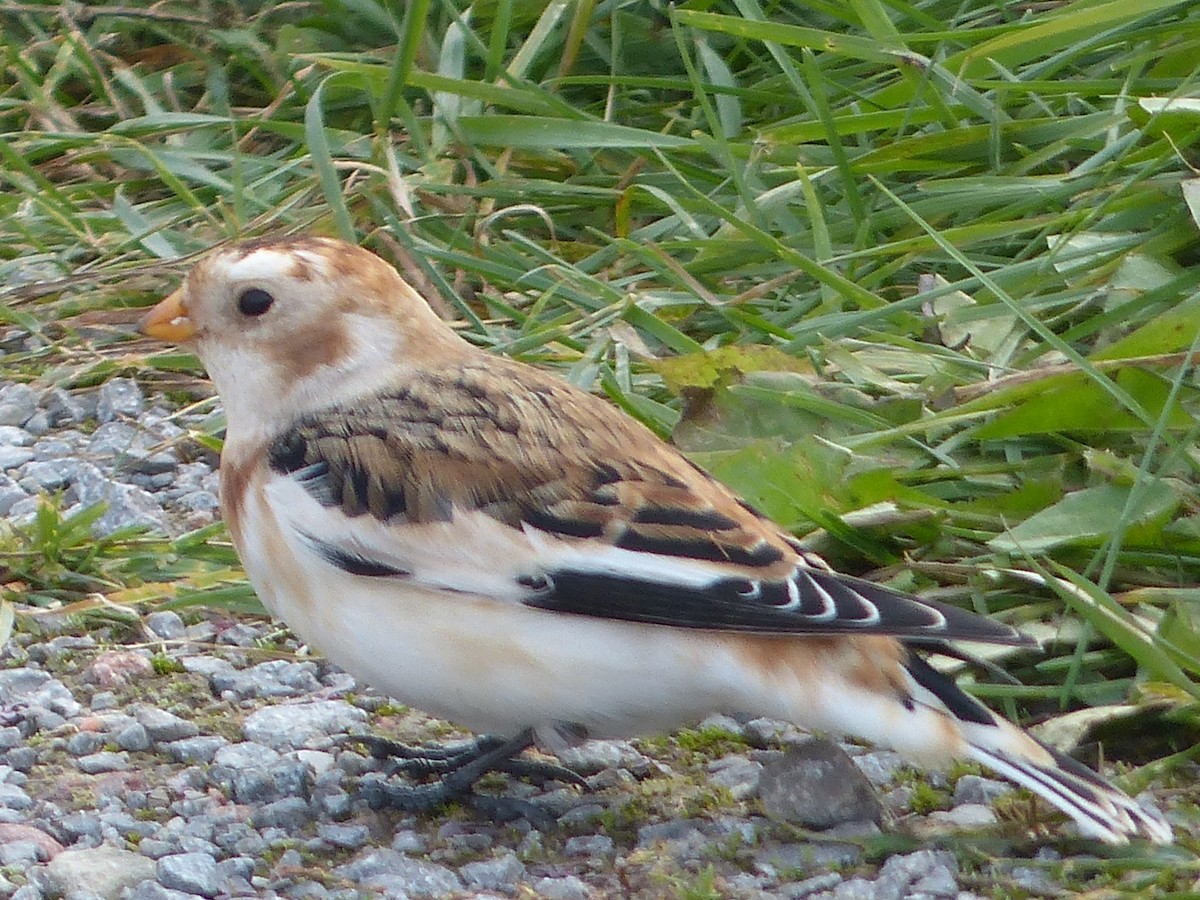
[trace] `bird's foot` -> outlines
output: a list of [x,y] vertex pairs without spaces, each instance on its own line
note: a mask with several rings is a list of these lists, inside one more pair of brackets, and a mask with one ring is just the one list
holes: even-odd
[[363,783],[362,794],[373,809],[394,808],[410,812],[427,813],[454,801],[463,802],[495,821],[504,822],[524,818],[540,829],[554,823],[554,816],[535,804],[518,799],[476,794],[473,789],[477,781],[488,772],[498,771],[527,778],[538,783],[555,780],[587,787],[584,779],[573,771],[555,763],[518,758],[518,754],[533,744],[533,732],[528,730],[510,739],[485,735],[473,740],[450,745],[414,747],[373,736],[349,736],[343,743],[362,743],[374,758],[388,760],[387,775],[404,774],[440,777],[435,782],[417,785],[397,785],[380,778]]

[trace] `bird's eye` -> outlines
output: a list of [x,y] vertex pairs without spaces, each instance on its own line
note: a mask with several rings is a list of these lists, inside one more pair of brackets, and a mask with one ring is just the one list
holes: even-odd
[[268,291],[255,287],[244,290],[239,296],[237,303],[239,311],[244,315],[257,318],[267,312],[274,303],[274,298]]

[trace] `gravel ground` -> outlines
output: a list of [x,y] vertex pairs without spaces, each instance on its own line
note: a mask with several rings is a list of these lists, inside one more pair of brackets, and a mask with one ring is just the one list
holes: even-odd
[[[407,740],[443,740],[467,735],[377,695],[302,647],[274,622],[206,613],[149,612],[136,644],[107,628],[86,630],[68,618],[43,617],[17,628],[0,669],[0,896],[134,899],[242,896],[305,898],[609,897],[850,898],[971,898],[1001,882],[1035,897],[1064,893],[1049,876],[1056,853],[1041,850],[1031,859],[962,864],[973,828],[996,834],[995,802],[1009,786],[976,774],[917,778],[894,753],[816,740],[783,723],[714,718],[674,739],[585,743],[565,761],[588,779],[588,789],[489,776],[485,789],[534,801],[548,811],[554,825],[494,824],[460,808],[425,817],[370,809],[359,793],[363,782],[384,777],[384,765],[338,735],[373,732]],[[0,512],[12,523],[30,522],[44,493],[61,492],[67,509],[105,501],[109,509],[94,527],[99,534],[133,523],[176,534],[213,521],[216,511],[215,459],[175,441],[184,430],[132,380],[116,378],[91,393],[37,392],[20,383],[0,386]],[[1035,849],[1011,822],[1000,829],[1027,851]],[[928,848],[939,837],[959,853]],[[880,826],[887,834],[916,836],[883,843]]]

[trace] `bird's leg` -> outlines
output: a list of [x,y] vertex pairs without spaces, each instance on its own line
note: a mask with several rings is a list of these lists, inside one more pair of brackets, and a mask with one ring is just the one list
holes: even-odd
[[439,781],[420,785],[395,785],[382,781],[373,781],[363,787],[371,808],[396,808],[412,812],[428,812],[454,800],[462,800],[501,822],[524,817],[541,826],[550,824],[554,818],[539,807],[524,801],[473,794],[473,787],[482,776],[491,771],[500,771],[538,781],[555,780],[586,786],[586,782],[576,773],[558,764],[515,758],[523,751],[534,744],[534,734],[530,728],[509,739],[486,735],[470,741],[444,746],[414,747],[371,736],[351,736],[346,741],[363,743],[374,758],[389,760],[388,774],[440,775]]

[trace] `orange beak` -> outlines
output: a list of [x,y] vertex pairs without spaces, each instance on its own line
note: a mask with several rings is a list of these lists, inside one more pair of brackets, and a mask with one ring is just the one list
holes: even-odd
[[189,317],[184,301],[184,289],[181,287],[153,307],[141,321],[138,326],[141,333],[150,337],[173,343],[184,343],[194,338],[196,334],[195,325]]

